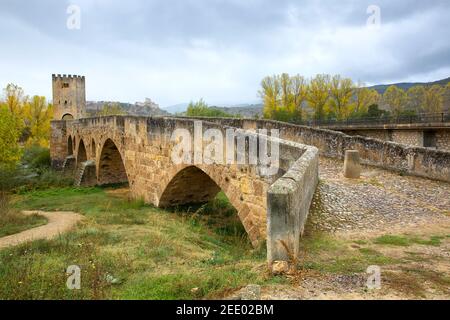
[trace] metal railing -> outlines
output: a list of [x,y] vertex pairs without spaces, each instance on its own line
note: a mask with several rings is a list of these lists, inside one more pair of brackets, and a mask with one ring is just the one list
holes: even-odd
[[450,123],[450,113],[446,113],[423,113],[415,115],[389,116],[372,117],[360,118],[338,119],[320,119],[322,120],[312,119],[307,121],[303,121],[296,124],[302,124],[310,126],[331,126],[339,126],[362,125],[372,125],[401,124],[434,123]]

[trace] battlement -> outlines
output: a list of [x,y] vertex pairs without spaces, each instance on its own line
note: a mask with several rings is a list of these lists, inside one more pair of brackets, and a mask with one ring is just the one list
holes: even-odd
[[52,74],[52,80],[65,80],[80,79],[84,80],[85,78],[85,76],[77,75],[56,74]]

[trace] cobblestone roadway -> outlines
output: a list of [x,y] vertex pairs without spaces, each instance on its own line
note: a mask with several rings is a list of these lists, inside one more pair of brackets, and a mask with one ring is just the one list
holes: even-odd
[[450,220],[450,184],[416,177],[404,176],[390,171],[364,166],[361,179],[353,180],[342,177],[343,161],[321,157],[320,162],[320,183],[315,195],[309,217],[307,230],[319,230],[333,232],[348,232],[368,230],[380,230],[392,227],[408,227],[424,223],[438,223],[442,220]]

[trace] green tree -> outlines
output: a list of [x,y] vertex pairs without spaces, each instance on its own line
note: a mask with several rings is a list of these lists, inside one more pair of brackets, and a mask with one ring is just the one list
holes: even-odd
[[388,87],[383,96],[383,101],[384,103],[394,116],[398,116],[402,114],[402,112],[404,109],[407,102],[407,96],[404,90],[394,85]]
[[198,117],[233,117],[233,116],[223,111],[213,107],[209,107],[204,101],[205,100],[201,99],[197,102],[190,102],[187,109],[186,114],[187,116]]
[[99,111],[97,115],[100,116],[120,115],[126,115],[126,113],[120,105],[119,103],[115,102],[109,102],[104,104],[102,109]]

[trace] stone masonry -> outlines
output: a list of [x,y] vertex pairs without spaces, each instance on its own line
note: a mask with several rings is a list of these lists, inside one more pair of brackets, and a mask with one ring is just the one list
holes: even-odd
[[[208,164],[174,164],[170,156],[177,141],[172,141],[171,136],[175,129],[186,129],[194,136],[195,120],[189,119],[158,117],[108,116],[110,117],[87,118],[68,121],[58,120],[52,122],[51,156],[53,164],[57,167],[72,163],[71,159],[75,156],[78,175],[76,181],[81,185],[128,183],[133,197],[161,207],[207,202],[222,190],[236,209],[253,245],[257,247],[262,241],[267,240],[269,265],[274,261],[282,260],[286,261],[298,255],[298,246],[313,195],[318,182],[318,150],[314,147],[253,133],[240,129],[235,130],[237,140],[241,138],[245,141],[245,159],[249,158],[249,139],[268,139],[269,147],[275,142],[279,143],[280,155],[278,173],[271,176],[262,175],[258,166],[254,164]],[[225,137],[228,126],[202,121],[202,135],[209,129],[219,130]],[[234,157],[237,158],[237,148],[233,147]]]

